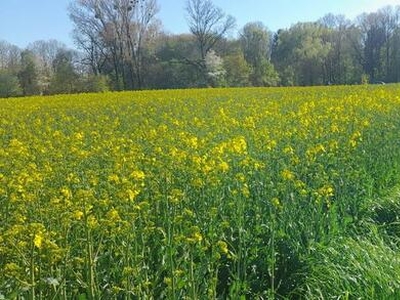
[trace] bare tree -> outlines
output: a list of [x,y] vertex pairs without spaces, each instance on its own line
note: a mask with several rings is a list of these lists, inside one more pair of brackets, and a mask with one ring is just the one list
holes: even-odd
[[44,69],[45,68],[50,68],[60,49],[65,49],[66,45],[59,41],[53,39],[51,40],[39,40],[32,43],[27,46],[28,50],[35,54],[36,57],[40,59],[40,63],[43,64]]
[[347,19],[344,15],[335,15],[330,13],[326,15],[317,22],[322,25],[324,29],[323,40],[331,45],[329,53],[324,62],[324,82],[342,84],[346,82],[346,73],[346,69],[349,65],[345,63],[348,58],[350,50],[345,48],[349,46],[349,32],[352,26],[351,21]]
[[119,59],[115,54],[116,50],[115,49],[116,45],[113,43],[108,43],[104,38],[108,22],[101,12],[104,8],[105,1],[89,0],[77,0],[69,6],[69,14],[70,18],[74,24],[74,28],[73,37],[75,42],[78,47],[85,52],[86,56],[85,61],[95,75],[102,73],[102,67],[106,61],[112,65],[112,75],[115,86],[118,90],[121,74],[118,63]]
[[207,54],[215,45],[218,42],[235,26],[235,19],[231,16],[226,16],[224,12],[213,4],[211,0],[187,0],[186,7],[188,23],[191,33],[196,36],[198,42],[201,58],[204,60]]
[[215,6],[210,0],[187,0],[186,5],[187,19],[190,31],[197,39],[200,61],[195,62],[191,60],[191,63],[195,65],[207,80],[207,75],[206,77],[207,69],[205,63],[206,56],[217,43],[222,40],[229,31],[235,27],[235,19],[231,16],[226,16],[224,12],[220,8]]
[[143,83],[142,65],[144,41],[149,28],[153,21],[158,10],[157,4],[156,0],[77,0],[74,4],[70,6],[70,17],[75,25],[75,31],[74,36],[78,46],[87,53],[89,63],[94,72],[100,72],[103,66],[107,63],[111,64],[116,85],[124,89],[141,88]]
[[16,74],[18,71],[20,65],[20,61],[21,49],[20,49],[16,46],[9,43],[5,41],[0,41],[0,70],[6,70],[14,74]]
[[38,71],[38,78],[40,87],[43,92],[47,91],[50,84],[51,79],[54,74],[53,62],[55,59],[59,51],[67,48],[66,45],[59,41],[55,40],[47,40],[49,41],[42,40],[38,40],[28,45],[27,49],[34,55]]
[[395,62],[391,60],[392,54],[397,48],[392,42],[396,31],[399,25],[399,8],[394,8],[391,6],[387,6],[369,14],[364,13],[357,18],[358,27],[361,33],[361,43],[363,47],[362,62],[365,73],[369,75],[371,81],[382,80],[391,81],[390,75],[392,67],[396,67]]
[[385,38],[385,56],[384,60],[385,68],[385,80],[391,81],[390,74],[390,70],[393,63],[390,58],[391,56],[391,51],[393,47],[391,41],[396,29],[400,24],[400,16],[399,14],[400,10],[400,6],[397,7],[397,9],[391,6],[387,6],[382,8],[377,12],[380,16],[380,25],[383,30]]

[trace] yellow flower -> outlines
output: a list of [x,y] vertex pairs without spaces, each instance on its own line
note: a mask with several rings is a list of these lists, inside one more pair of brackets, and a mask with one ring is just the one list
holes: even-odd
[[43,237],[42,233],[39,233],[34,235],[34,239],[33,241],[35,246],[40,249],[42,248]]
[[232,141],[231,145],[233,152],[240,154],[245,154],[247,150],[247,143],[244,137],[237,137]]
[[275,197],[271,199],[271,202],[273,206],[277,209],[281,209],[282,207],[282,205],[279,199]]
[[137,190],[128,189],[126,192],[127,192],[128,198],[131,201],[133,201],[137,196],[140,192]]
[[198,148],[198,138],[196,137],[192,137],[188,139],[188,143],[191,148],[196,149]]
[[198,243],[202,241],[203,240],[203,236],[201,235],[200,230],[198,226],[192,226],[191,229],[192,233],[191,234],[187,239],[188,242],[191,243]]
[[106,217],[107,217],[107,221],[112,222],[116,222],[121,220],[121,218],[120,218],[118,210],[114,208],[111,209],[111,210],[107,212]]
[[318,194],[321,196],[327,197],[331,197],[334,196],[334,189],[333,187],[329,185],[326,185],[324,186],[319,189],[318,190]]
[[81,141],[84,137],[84,133],[82,132],[77,132],[79,133],[75,133],[74,138],[77,140]]
[[271,151],[276,147],[277,143],[275,140],[271,140],[267,143],[266,148],[268,151]]
[[19,153],[23,151],[24,149],[24,144],[17,139],[12,139],[9,143],[9,147],[13,149],[16,153]]
[[131,180],[132,179],[139,180],[144,180],[145,178],[145,174],[144,172],[139,170],[137,170],[133,171],[130,175]]
[[18,276],[18,274],[21,270],[21,267],[19,266],[15,263],[12,262],[10,263],[5,264],[4,269],[4,274],[8,275],[9,276]]
[[217,246],[219,249],[219,251],[223,254],[228,254],[229,250],[228,251],[228,246],[226,242],[220,240],[220,241],[217,242]]
[[281,176],[284,180],[288,180],[289,181],[294,179],[295,177],[294,173],[291,171],[287,169],[285,169],[281,172]]
[[197,188],[199,188],[203,186],[204,186],[204,181],[200,178],[195,178],[191,180],[191,185]]
[[339,145],[338,141],[334,140],[333,140],[329,142],[329,147],[331,151],[334,151],[339,149]]
[[357,141],[352,139],[349,141],[350,146],[354,148],[357,146]]
[[250,191],[247,184],[245,183],[241,189],[242,194],[247,198],[250,196]]
[[169,277],[164,277],[164,281],[163,279],[164,283],[168,286],[171,286],[172,284],[172,279]]
[[66,187],[63,187],[60,191],[61,195],[66,199],[71,199],[72,197],[72,193],[70,189]]
[[108,176],[108,181],[111,183],[119,183],[120,181],[119,176],[115,174],[112,174]]
[[337,124],[332,124],[331,127],[331,131],[335,133],[339,133],[340,132],[339,127]]
[[242,173],[237,173],[235,177],[239,182],[245,182],[246,178],[244,174]]
[[192,237],[194,241],[199,242],[201,242],[203,239],[202,235],[198,232],[195,232]]
[[82,211],[78,211],[78,210],[74,212],[74,218],[78,220],[81,220],[82,216],[83,218],[84,213]]
[[87,221],[88,227],[92,229],[97,227],[98,226],[98,222],[96,218],[92,215],[90,215],[87,219]]
[[184,193],[179,189],[173,189],[170,195],[168,195],[168,201],[169,199],[170,203],[175,204],[179,203],[183,198],[184,197]]
[[294,154],[294,149],[290,146],[288,146],[284,148],[283,151],[285,154]]
[[219,165],[219,169],[223,172],[225,173],[226,172],[229,170],[229,166],[228,163],[224,162],[226,161],[221,161]]

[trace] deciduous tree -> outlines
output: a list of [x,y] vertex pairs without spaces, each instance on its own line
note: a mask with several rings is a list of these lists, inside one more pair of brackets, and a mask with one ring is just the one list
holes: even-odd
[[326,84],[323,74],[323,64],[330,50],[331,46],[329,42],[323,39],[324,28],[320,24],[312,22],[306,23],[297,23],[287,30],[280,30],[275,38],[274,45],[273,61],[281,76],[283,84],[306,85],[311,85]]
[[4,70],[0,70],[0,97],[9,97],[18,96],[22,94],[22,90],[19,83],[18,77]]
[[235,27],[235,19],[231,16],[227,16],[220,8],[215,6],[210,0],[187,0],[186,5],[187,18],[190,31],[196,38],[197,42],[199,59],[195,60],[192,60],[192,63],[199,71],[203,75],[206,86],[211,83],[207,81],[210,79],[207,75],[207,68],[205,63],[207,54],[211,51],[216,44],[223,39],[226,34]]
[[228,86],[239,87],[244,87],[250,85],[249,78],[251,70],[242,53],[235,53],[224,57],[224,68],[226,71],[226,81]]
[[21,50],[20,48],[5,41],[0,41],[0,70],[8,70],[6,71],[12,74],[17,74],[18,71],[20,67],[21,57]]
[[51,81],[54,74],[53,62],[54,62],[59,52],[67,48],[66,45],[56,40],[38,40],[28,45],[27,49],[32,52],[35,57],[36,63],[37,61],[38,80],[40,88],[43,93],[48,93],[49,86]]
[[279,77],[270,61],[271,45],[270,47],[271,35],[266,27],[260,22],[256,22],[252,23],[249,23],[244,26],[240,33],[240,39],[243,53],[245,59],[251,68],[250,81],[253,86],[273,86],[277,85],[279,81]]
[[95,74],[107,69],[107,64],[111,66],[111,74],[114,80],[114,84],[117,89],[126,89],[141,88],[143,84],[143,51],[149,28],[156,15],[158,8],[156,0],[76,0],[74,4],[69,7],[70,17],[75,26],[75,39],[79,47],[86,52],[89,64]]
[[32,52],[28,50],[24,50],[21,54],[21,66],[18,75],[19,80],[24,96],[32,95],[36,95],[41,93],[39,81],[39,74],[37,65],[37,61],[35,56]]
[[79,77],[74,67],[73,59],[74,55],[73,51],[69,50],[62,49],[58,51],[58,52],[53,62],[54,74],[51,81],[50,85],[50,89],[51,93],[71,93],[79,91]]

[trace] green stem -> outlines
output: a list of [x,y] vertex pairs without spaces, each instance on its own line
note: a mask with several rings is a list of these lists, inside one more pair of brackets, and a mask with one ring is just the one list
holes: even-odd
[[275,217],[273,213],[272,215],[272,223],[271,242],[271,253],[270,262],[271,266],[270,268],[271,286],[271,293],[273,298],[275,295]]
[[87,266],[88,276],[87,281],[89,282],[88,289],[89,299],[91,299],[95,300],[96,298],[96,292],[95,273],[94,266],[93,251],[91,235],[90,229],[88,225],[86,211],[85,213],[85,224],[86,244]]
[[29,300],[35,300],[35,271],[34,252],[34,248],[35,246],[33,242],[32,243],[31,251],[30,264],[30,291]]
[[193,253],[194,249],[191,249],[190,256],[190,279],[191,285],[190,283],[191,291],[191,299],[195,300],[197,299],[196,286],[196,281],[194,277],[194,268]]

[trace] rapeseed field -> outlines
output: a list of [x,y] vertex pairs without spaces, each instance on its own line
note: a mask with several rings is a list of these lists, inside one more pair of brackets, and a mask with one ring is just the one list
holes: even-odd
[[274,299],[324,298],[347,299],[361,296],[379,299],[400,296],[400,255],[396,243],[400,230],[395,230],[400,205],[392,199],[390,210],[385,210],[382,199],[400,183],[400,85],[340,87],[216,89],[129,92],[0,99],[0,299]]

